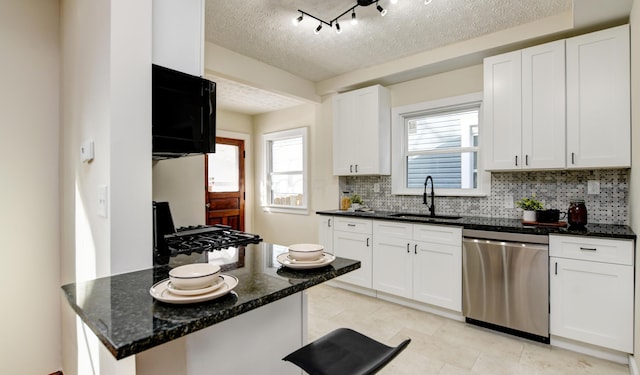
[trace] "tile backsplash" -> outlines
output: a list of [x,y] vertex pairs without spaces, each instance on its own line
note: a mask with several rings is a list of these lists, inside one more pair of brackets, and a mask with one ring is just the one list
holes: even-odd
[[[491,193],[486,197],[435,197],[436,213],[443,215],[456,215],[490,217],[521,218],[521,208],[506,208],[510,196],[515,200],[535,194],[543,203],[546,208],[556,208],[563,212],[567,210],[570,200],[576,198],[584,198],[588,213],[588,222],[628,225],[629,214],[628,203],[630,169],[617,169],[613,170],[584,170],[517,172],[496,172],[491,174]],[[391,195],[391,176],[350,176],[340,178],[340,191],[348,189],[353,193],[361,195],[366,205],[374,210],[428,213],[426,206],[422,204],[422,196]],[[600,184],[600,194],[587,194],[587,182],[596,179]],[[380,192],[374,192],[374,183],[380,183]]]

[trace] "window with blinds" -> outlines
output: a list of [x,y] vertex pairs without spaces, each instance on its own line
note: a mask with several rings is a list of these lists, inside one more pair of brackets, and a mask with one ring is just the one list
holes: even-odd
[[392,194],[417,195],[422,194],[426,177],[432,176],[436,195],[451,196],[478,196],[486,194],[490,177],[482,168],[482,164],[479,159],[480,151],[479,137],[481,131],[480,116],[482,93],[475,93],[394,108],[393,113]]
[[423,114],[405,119],[406,131],[406,184],[407,188],[417,188],[424,186],[425,176],[432,176],[434,183],[434,187],[444,189],[474,189],[478,187],[477,171],[478,139],[478,121],[479,105],[468,108],[455,108],[440,112]]

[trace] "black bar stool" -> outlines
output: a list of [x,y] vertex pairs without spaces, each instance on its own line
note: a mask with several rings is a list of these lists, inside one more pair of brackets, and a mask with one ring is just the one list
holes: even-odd
[[340,328],[333,331],[286,356],[283,360],[291,362],[311,375],[358,375],[375,374],[385,366],[407,347],[412,339],[407,339],[396,347],[389,347],[358,332],[345,328]]

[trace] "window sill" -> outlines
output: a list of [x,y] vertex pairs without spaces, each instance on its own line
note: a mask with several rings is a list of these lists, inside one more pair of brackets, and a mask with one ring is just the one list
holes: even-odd
[[262,206],[263,211],[266,212],[277,213],[281,213],[301,215],[308,215],[309,211],[308,208],[304,207],[305,208],[295,207],[273,206]]

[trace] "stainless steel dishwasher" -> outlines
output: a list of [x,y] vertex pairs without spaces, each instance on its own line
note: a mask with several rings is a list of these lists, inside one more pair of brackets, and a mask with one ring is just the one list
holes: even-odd
[[549,344],[549,297],[548,236],[473,230],[463,230],[463,314],[467,322],[513,334]]

